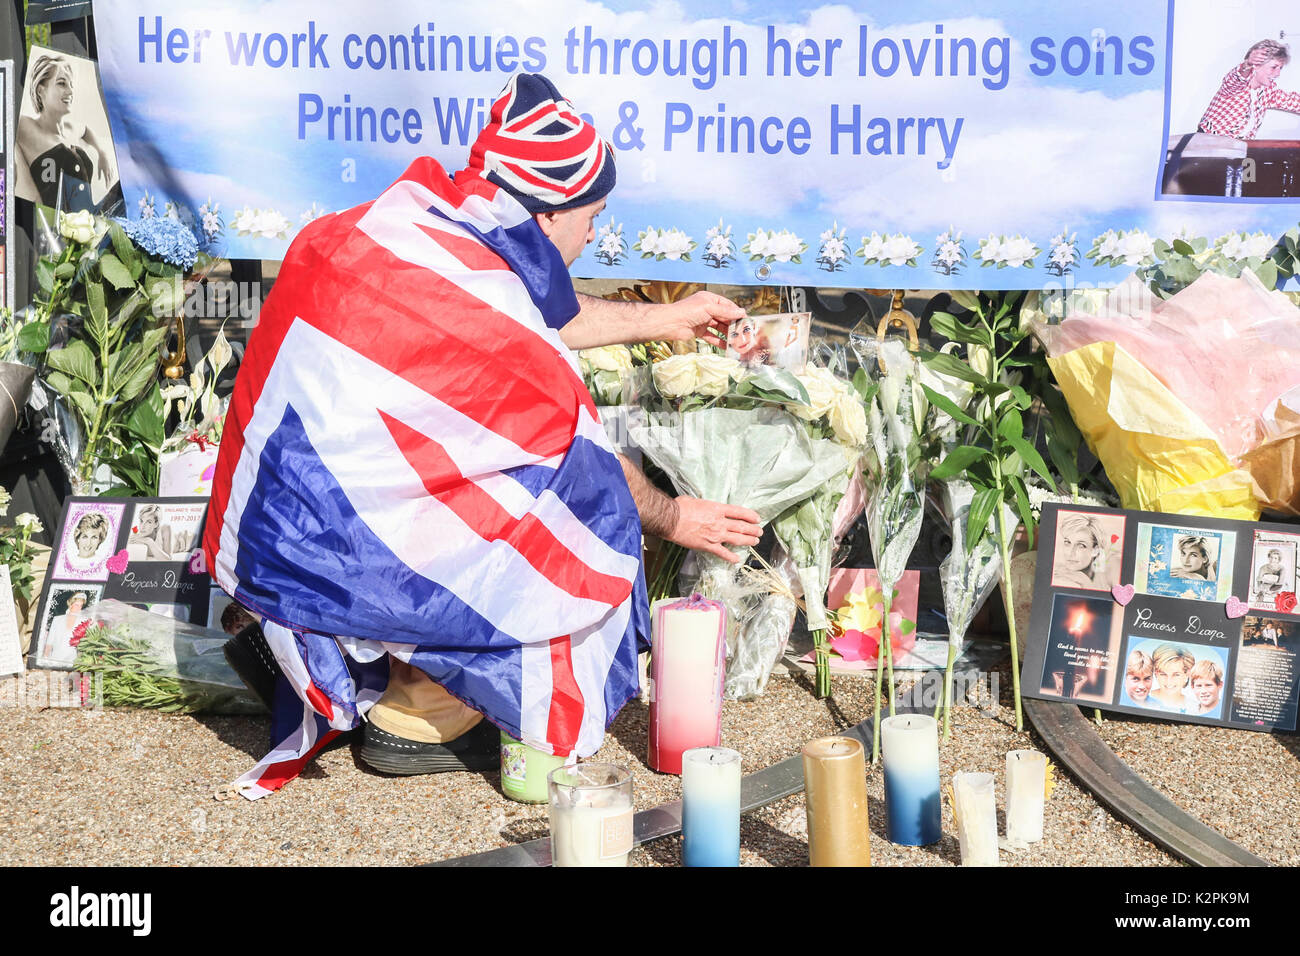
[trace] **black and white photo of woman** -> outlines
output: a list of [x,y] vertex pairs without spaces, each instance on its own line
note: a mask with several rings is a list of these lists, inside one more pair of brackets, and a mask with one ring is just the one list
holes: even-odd
[[119,181],[104,105],[100,97],[92,61],[33,46],[16,134],[16,195],[47,206],[59,207],[66,211],[93,210]]

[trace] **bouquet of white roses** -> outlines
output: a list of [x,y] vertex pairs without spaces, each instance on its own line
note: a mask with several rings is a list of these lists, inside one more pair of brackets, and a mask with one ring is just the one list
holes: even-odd
[[[751,371],[738,362],[716,354],[698,353],[672,357],[653,366],[654,395],[631,421],[631,438],[670,479],[680,493],[750,508],[766,523],[811,497],[846,470],[846,450],[840,442],[823,437],[793,412],[811,406],[806,387],[792,373],[768,366]],[[726,601],[737,591],[738,569],[714,555],[700,554],[700,593]],[[728,669],[727,696],[752,696],[767,674],[740,674]],[[729,632],[728,649],[733,661],[740,641],[756,640],[779,647],[785,636],[750,635]],[[751,617],[746,608],[728,606],[728,619],[734,624]],[[746,654],[746,660],[765,660],[766,654]]]

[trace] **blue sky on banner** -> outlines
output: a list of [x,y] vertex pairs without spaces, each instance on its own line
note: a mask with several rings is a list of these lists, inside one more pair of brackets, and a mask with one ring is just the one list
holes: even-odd
[[[405,71],[344,64],[345,35],[406,34],[433,21],[435,36],[514,38],[519,60],[540,66],[617,146],[620,183],[598,224],[605,232],[573,269],[579,275],[747,282],[765,264],[764,281],[860,287],[1043,287],[1065,269],[1074,281],[1107,284],[1121,280],[1133,266],[1120,254],[1114,266],[1095,267],[1083,256],[1113,229],[1109,247],[1137,256],[1151,238],[1263,231],[1273,237],[1300,220],[1296,204],[1154,201],[1165,132],[1170,5],[1160,0],[1062,6],[1028,2],[938,3],[798,6],[766,0],[722,0],[706,9],[669,1],[501,0],[449,9],[400,0],[382,6],[301,0],[201,2],[178,7],[158,0],[96,0],[97,39],[125,189],[134,211],[148,192],[159,214],[169,199],[194,210],[208,200],[219,204],[227,255],[278,258],[304,220],[372,199],[414,156],[429,153],[451,170],[461,167],[482,112],[510,73],[508,69]],[[1253,41],[1287,28],[1256,0],[1179,0],[1174,18],[1172,133],[1189,132],[1222,77]],[[240,33],[304,33],[313,20],[330,67],[303,66],[230,65]],[[329,106],[389,109],[391,142],[359,140],[326,121]],[[664,75],[664,41],[688,44],[687,75]],[[1287,115],[1260,135],[1300,135],[1298,119]],[[745,44],[743,76],[736,47],[726,73],[723,37]],[[163,42],[140,44],[140,16],[149,35],[163,17]],[[198,29],[213,30],[196,64],[190,37]],[[171,56],[165,44],[175,28],[188,38]],[[970,40],[953,75],[951,58],[958,40]],[[618,39],[630,40],[616,71],[612,51]],[[769,61],[781,74],[788,48],[792,76],[769,76]],[[1005,267],[981,266],[981,244],[985,253]]]

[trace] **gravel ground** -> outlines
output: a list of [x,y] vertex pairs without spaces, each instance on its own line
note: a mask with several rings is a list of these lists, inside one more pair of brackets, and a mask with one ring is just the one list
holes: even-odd
[[[95,711],[0,707],[0,772],[12,809],[0,823],[0,863],[26,865],[416,864],[479,851],[547,835],[546,810],[502,798],[497,773],[388,778],[369,771],[345,748],[326,754],[285,790],[259,801],[215,798],[222,786],[248,768],[265,751],[268,721],[251,717],[189,717],[130,710]],[[1300,863],[1300,842],[1294,828],[1275,824],[1297,819],[1296,758],[1300,752],[1294,738],[1134,720],[1108,720],[1101,733],[1136,769],[1191,812],[1273,863]],[[726,703],[722,742],[743,752],[746,773],[791,757],[806,740],[853,725],[871,712],[871,681],[859,676],[834,676],[832,699],[815,701],[807,676],[774,676],[763,698]],[[1061,774],[1046,811],[1045,840],[1024,851],[1003,853],[1003,865],[1179,865],[1177,861],[1113,818],[1067,776]],[[944,783],[955,770],[983,770],[1001,773],[1007,749],[1041,745],[1031,733],[1015,735],[1006,695],[995,716],[969,706],[955,710],[953,738],[940,749]],[[742,866],[801,866],[808,862],[803,797],[801,793],[750,813],[742,819]],[[597,757],[632,767],[638,810],[680,798],[680,778],[652,773],[644,763],[647,707],[636,700],[624,709]],[[868,776],[873,863],[904,866],[954,865],[960,858],[951,818],[945,810],[945,837],[935,847],[899,848],[885,840],[882,776],[873,769]],[[678,865],[681,840],[672,837],[634,850],[633,866]]]

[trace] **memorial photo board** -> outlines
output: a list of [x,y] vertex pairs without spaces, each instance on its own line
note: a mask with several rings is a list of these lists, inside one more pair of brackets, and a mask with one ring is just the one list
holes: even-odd
[[1300,615],[1295,592],[1300,564],[1300,526],[1052,504],[1043,505],[1033,606],[1021,680],[1025,696],[1181,721],[1256,730],[1295,730],[1300,692]]
[[70,641],[77,626],[87,619],[82,610],[103,599],[115,599],[149,611],[192,624],[220,628],[219,617],[224,605],[221,593],[197,559],[209,499],[200,497],[110,499],[73,497],[67,500],[55,539],[55,549],[39,603],[29,662],[32,667],[72,668],[77,653]]

